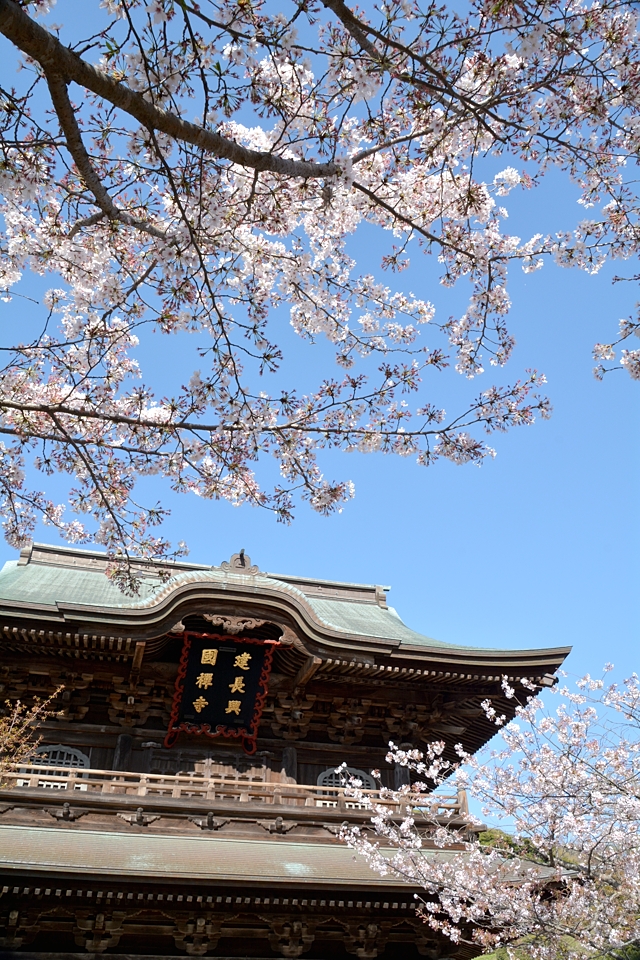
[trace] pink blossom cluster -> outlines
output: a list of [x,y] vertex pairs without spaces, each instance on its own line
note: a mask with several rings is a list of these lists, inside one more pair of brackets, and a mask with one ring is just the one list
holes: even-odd
[[[2,456],[6,465],[2,512],[9,542],[21,544],[41,515],[69,538],[105,543],[116,559],[133,551],[161,557],[171,548],[155,531],[165,510],[136,502],[136,482],[142,475],[162,474],[174,490],[263,506],[287,521],[299,496],[321,513],[337,509],[353,494],[350,481],[325,479],[319,458],[324,449],[394,452],[428,465],[439,458],[477,463],[494,454],[484,435],[548,415],[550,405],[538,391],[545,378],[533,372],[514,385],[492,385],[451,413],[434,398],[436,374],[451,365],[467,379],[504,365],[513,351],[507,268],[539,269],[547,259],[595,273],[609,257],[628,261],[638,253],[638,203],[634,166],[640,144],[640,49],[635,4],[621,0],[549,0],[543,4],[472,1],[462,14],[430,0],[391,0],[365,14],[339,0],[317,0],[285,8],[268,0],[103,0],[93,0],[104,28],[70,49],[64,27],[47,28],[48,0],[0,0],[0,30],[22,61],[15,88],[2,92],[0,291],[8,299],[22,279],[36,273],[52,283],[42,308],[43,335],[5,347],[0,373]],[[583,212],[573,231],[520,238],[506,231],[508,195],[529,190],[553,167],[579,185]],[[349,248],[355,231],[375,231],[382,246],[379,267],[394,274],[432,254],[443,285],[469,284],[468,303],[456,316],[439,318],[432,290],[411,291],[373,265],[355,262]],[[165,392],[154,389],[152,370],[139,369],[139,343],[152,329],[164,336],[194,333],[193,375]],[[328,342],[336,360],[310,385],[284,382],[279,322],[285,311],[294,332],[309,343]],[[72,519],[26,480],[33,463],[42,472],[69,475]],[[274,456],[282,479],[270,488],[259,480],[259,461]],[[619,364],[640,379],[640,351],[624,347]],[[599,377],[615,359],[615,344],[596,345]],[[638,332],[638,322],[628,320],[617,343]],[[60,0],[55,15],[65,21],[65,2]]]
[[[371,829],[343,828],[343,838],[381,874],[400,877],[419,890],[420,911],[426,924],[457,942],[468,942],[490,949],[518,944],[533,960],[577,959],[586,957],[623,957],[640,937],[640,682],[635,674],[619,685],[585,676],[572,688],[565,686],[546,692],[547,707],[539,698],[527,699],[537,688],[528,680],[505,680],[505,696],[520,700],[515,720],[501,729],[499,746],[489,754],[469,757],[458,747],[459,761],[443,760],[444,743],[433,743],[422,751],[390,745],[389,761],[409,769],[413,782],[398,791],[383,791],[383,802],[376,802],[353,781],[347,793],[372,810]],[[482,805],[483,816],[503,829],[486,832],[486,825],[470,815],[467,819],[473,838],[461,837],[459,823],[430,815],[431,792],[446,780],[465,790]],[[499,726],[502,721],[499,705],[485,703],[487,717]]]

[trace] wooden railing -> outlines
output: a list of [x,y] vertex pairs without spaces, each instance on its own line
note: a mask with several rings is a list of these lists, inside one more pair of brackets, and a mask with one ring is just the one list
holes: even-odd
[[[365,809],[365,805],[348,796],[344,787],[322,787],[315,785],[269,782],[249,777],[210,777],[195,773],[170,775],[81,768],[58,767],[42,764],[21,764],[5,775],[3,790],[28,789],[42,789],[67,791],[80,791],[86,794],[94,794],[157,798],[172,798],[241,803],[282,804],[295,806],[333,808],[338,810]],[[464,790],[457,793],[406,796],[402,804],[413,804],[431,817],[464,819],[468,809]],[[381,803],[397,805],[378,790],[363,790],[362,793]]]

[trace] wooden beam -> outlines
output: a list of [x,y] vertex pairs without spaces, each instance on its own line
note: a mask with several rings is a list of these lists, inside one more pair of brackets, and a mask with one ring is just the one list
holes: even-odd
[[138,641],[136,644],[131,668],[129,681],[132,688],[136,686],[139,678],[146,645],[146,641]]
[[323,662],[321,658],[314,656],[309,656],[302,665],[298,671],[294,679],[293,684],[294,689],[301,688],[305,686],[318,669]]

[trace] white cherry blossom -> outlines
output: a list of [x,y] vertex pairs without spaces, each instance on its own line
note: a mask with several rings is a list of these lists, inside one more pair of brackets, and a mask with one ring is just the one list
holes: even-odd
[[[133,552],[162,558],[171,548],[156,532],[164,508],[136,502],[136,481],[147,474],[162,475],[174,490],[262,506],[287,522],[299,498],[323,514],[339,508],[353,494],[349,479],[328,480],[320,469],[323,449],[393,452],[429,465],[442,456],[456,463],[479,463],[495,454],[485,435],[549,415],[542,375],[532,371],[516,382],[484,385],[469,405],[445,415],[437,398],[437,373],[449,366],[470,380],[505,366],[513,352],[509,267],[537,270],[548,260],[595,274],[608,259],[635,260],[639,244],[636,160],[640,144],[640,61],[637,11],[629,0],[550,0],[541,5],[472,1],[462,14],[433,2],[393,1],[360,12],[339,0],[312,0],[304,5],[247,0],[86,0],[103,26],[81,43],[64,0],[55,7],[61,26],[49,27],[50,0],[0,0],[0,25],[6,59],[21,58],[22,68],[0,96],[2,242],[0,246],[0,294],[6,301],[31,274],[45,277],[50,289],[41,303],[42,336],[4,346],[0,380],[3,477],[0,481],[6,536],[19,546],[42,516],[72,539],[105,543],[117,565]],[[504,228],[512,195],[526,193],[554,167],[579,187],[582,213],[572,230],[517,238]],[[154,390],[153,371],[139,368],[140,345],[153,329],[171,357],[171,335],[198,334],[192,372],[165,393]],[[285,310],[295,333],[310,343],[328,340],[337,361],[310,386],[283,380],[279,324]],[[617,345],[640,330],[640,321],[627,319],[616,342],[595,345],[596,377],[617,366],[640,379],[640,352]],[[467,286],[468,304],[450,317],[421,278],[423,257],[431,256],[444,287]],[[33,465],[46,476],[56,471],[70,478],[68,512],[30,485]],[[350,239],[361,230],[378,231],[382,262],[355,263]],[[260,460],[274,456],[283,482],[263,487]]]
[[[343,826],[343,839],[383,875],[402,878],[416,889],[424,922],[454,940],[489,949],[520,944],[513,954],[539,960],[633,957],[640,937],[640,686],[635,674],[620,684],[606,685],[602,678],[583,677],[576,685],[546,692],[547,707],[538,699],[527,700],[538,688],[525,678],[504,681],[505,698],[520,700],[515,720],[502,729],[499,744],[490,757],[448,753],[443,742],[431,744],[423,751],[391,745],[388,760],[409,770],[413,782],[398,791],[383,791],[383,800],[393,800],[404,813],[399,817],[390,803],[376,802],[353,781],[346,793],[372,810],[371,830]],[[451,789],[451,779],[481,803],[484,817],[504,829],[480,832],[485,825],[471,815],[468,820],[479,839],[464,838],[458,821],[431,815],[427,793],[443,782]],[[499,728],[505,722],[499,702],[483,702],[488,719]],[[435,846],[448,855],[434,858],[423,852]]]

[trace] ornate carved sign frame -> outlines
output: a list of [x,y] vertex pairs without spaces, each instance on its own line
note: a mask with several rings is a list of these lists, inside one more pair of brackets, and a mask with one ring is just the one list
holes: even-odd
[[199,735],[240,739],[246,754],[255,753],[259,724],[265,702],[275,646],[281,645],[277,641],[191,632],[185,632],[176,683],[168,731],[164,741],[165,747],[172,747],[181,732]]

